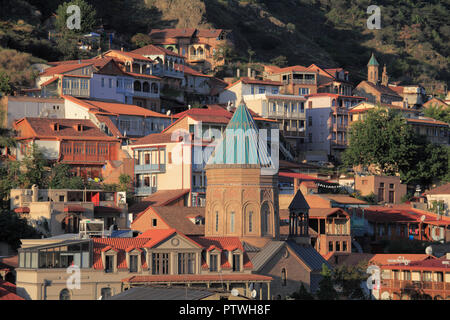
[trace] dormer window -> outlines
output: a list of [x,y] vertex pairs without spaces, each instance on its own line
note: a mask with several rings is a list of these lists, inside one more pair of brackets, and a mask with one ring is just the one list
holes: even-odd
[[83,125],[81,124],[77,124],[75,127],[78,132],[82,132],[83,130]]
[[55,131],[59,131],[60,128],[58,123],[52,123],[51,127],[52,125],[52,130]]

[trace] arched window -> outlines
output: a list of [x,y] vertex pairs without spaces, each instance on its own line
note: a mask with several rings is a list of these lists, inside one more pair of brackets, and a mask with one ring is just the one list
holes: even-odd
[[218,232],[219,230],[219,214],[217,210],[215,213],[215,231]]
[[200,47],[198,50],[198,55],[202,56],[204,53],[203,48]]
[[152,93],[153,93],[157,94],[158,92],[158,85],[156,83],[152,83],[151,85],[151,89]]
[[230,232],[232,232],[232,234],[235,230],[235,212],[233,211],[231,211],[230,216]]
[[253,232],[253,211],[250,211],[248,217],[248,230],[249,232]]
[[269,214],[270,216],[269,207],[266,201],[262,206],[261,209],[262,227],[263,232],[264,234],[268,234],[270,231],[270,227]]
[[283,268],[281,274],[282,286],[286,286],[287,282],[287,273],[285,268]]
[[336,106],[336,101],[334,98],[332,101],[332,106]]
[[110,298],[112,294],[111,293],[111,288],[106,287],[101,289],[101,298],[102,300],[106,300]]
[[140,93],[141,89],[141,84],[140,82],[136,80],[135,82],[134,80],[134,91],[139,91]]
[[68,289],[64,289],[62,290],[61,291],[59,296],[59,300],[71,300],[70,293]]
[[150,92],[150,85],[146,80],[143,84],[142,89],[143,92]]

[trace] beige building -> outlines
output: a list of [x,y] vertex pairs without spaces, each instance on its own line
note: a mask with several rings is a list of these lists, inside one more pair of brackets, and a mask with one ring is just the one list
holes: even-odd
[[86,219],[103,219],[106,231],[114,224],[122,228],[126,228],[129,223],[127,215],[128,209],[125,199],[121,199],[119,193],[100,190],[48,189],[39,189],[35,186],[31,189],[12,189],[10,192],[10,210],[15,211],[28,220],[30,224],[34,226],[44,234],[48,236],[54,236],[69,233],[79,233],[79,220]]
[[442,185],[432,189],[425,192],[426,198],[427,196],[428,209],[429,209],[433,208],[434,202],[442,203],[444,212],[440,212],[440,214],[449,215],[450,213],[450,183],[446,184]]
[[367,176],[355,175],[355,184],[354,188],[361,193],[362,196],[366,196],[372,194],[376,195],[377,201],[380,203],[389,203],[398,204],[402,202],[402,197],[406,196],[407,190],[407,185],[400,182],[400,177],[394,176],[387,176],[371,175]]

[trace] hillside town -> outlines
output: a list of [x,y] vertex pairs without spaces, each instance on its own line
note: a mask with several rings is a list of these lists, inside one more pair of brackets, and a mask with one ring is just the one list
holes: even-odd
[[[162,28],[150,30],[151,43],[134,50],[110,49],[91,58],[40,63],[33,66],[38,72],[34,85],[1,96],[1,188],[5,214],[3,233],[10,229],[12,241],[0,240],[0,300],[153,300],[157,299],[226,300],[450,300],[450,196],[449,161],[442,158],[450,146],[449,123],[431,116],[431,109],[450,113],[450,91],[432,95],[420,84],[391,81],[386,65],[375,52],[366,51],[367,68],[360,71],[367,79],[353,84],[350,72],[339,66],[327,67],[320,64],[280,66],[268,64],[235,69],[231,75],[221,77],[213,71],[228,63],[221,53],[225,46],[235,46],[232,30]],[[6,222],[21,221],[32,231],[16,239]],[[407,149],[411,171],[400,153]],[[401,142],[406,149],[394,149]]]

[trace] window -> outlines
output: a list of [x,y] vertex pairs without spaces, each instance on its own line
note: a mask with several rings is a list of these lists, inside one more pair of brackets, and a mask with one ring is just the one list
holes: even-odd
[[169,272],[169,254],[167,253],[152,253],[152,266],[153,266],[152,270],[152,274],[168,274]]
[[104,300],[105,300],[109,299],[112,295],[111,288],[102,288],[101,291],[101,299]]
[[233,254],[233,271],[237,272],[241,270],[240,265],[240,259],[241,255],[239,254]]
[[218,255],[216,254],[211,254],[210,257],[210,266],[209,264],[210,270],[208,271],[213,272],[217,272],[218,270]]
[[404,272],[403,270],[403,280],[408,281],[412,280],[411,279],[411,272],[409,270],[405,270]]
[[152,226],[155,227],[157,226],[157,219],[152,219]]
[[215,216],[215,231],[218,232],[219,230],[218,231],[219,227],[219,216],[218,211],[216,211]]
[[340,251],[340,242],[338,241],[336,241],[336,245],[335,243],[336,247],[335,251]]
[[129,270],[131,272],[138,272],[138,255],[130,255],[129,258],[130,263]]
[[301,102],[300,105],[300,112],[303,113],[304,113],[304,102]]
[[333,242],[331,241],[329,241],[329,252],[332,252],[333,250]]
[[278,94],[279,92],[278,88],[273,88],[272,90],[272,94]]
[[441,272],[437,272],[435,273],[436,275],[436,281],[439,282],[443,282],[443,273]]
[[259,94],[264,94],[266,90],[265,87],[259,87]]
[[343,241],[343,242],[342,245],[343,243],[342,251],[347,252],[347,241]]
[[101,87],[104,87],[105,83],[105,79],[103,78],[101,78]]
[[395,200],[395,192],[393,190],[389,190],[389,203],[393,203],[395,202],[394,198]]
[[253,96],[254,92],[254,86],[251,86],[251,93]]
[[235,213],[233,210],[230,215],[230,232],[234,232],[235,220]]
[[178,253],[178,274],[194,274],[195,272],[195,253]]
[[283,268],[281,274],[282,286],[286,286],[287,284],[287,273],[285,268]]
[[311,127],[312,125],[312,116],[309,116],[308,119],[308,126]]
[[253,230],[253,211],[250,211],[249,214],[248,228],[249,232],[252,232]]
[[422,281],[432,281],[432,272],[428,271],[424,271],[422,274]]
[[109,84],[109,88],[112,88],[112,79],[108,79],[109,81],[108,80]]
[[59,300],[68,300],[72,299],[70,297],[70,293],[68,289],[64,289],[62,290],[61,291],[59,296]]
[[106,255],[105,260],[105,271],[106,273],[110,273],[114,271],[113,263],[114,261],[114,256],[112,255]]

